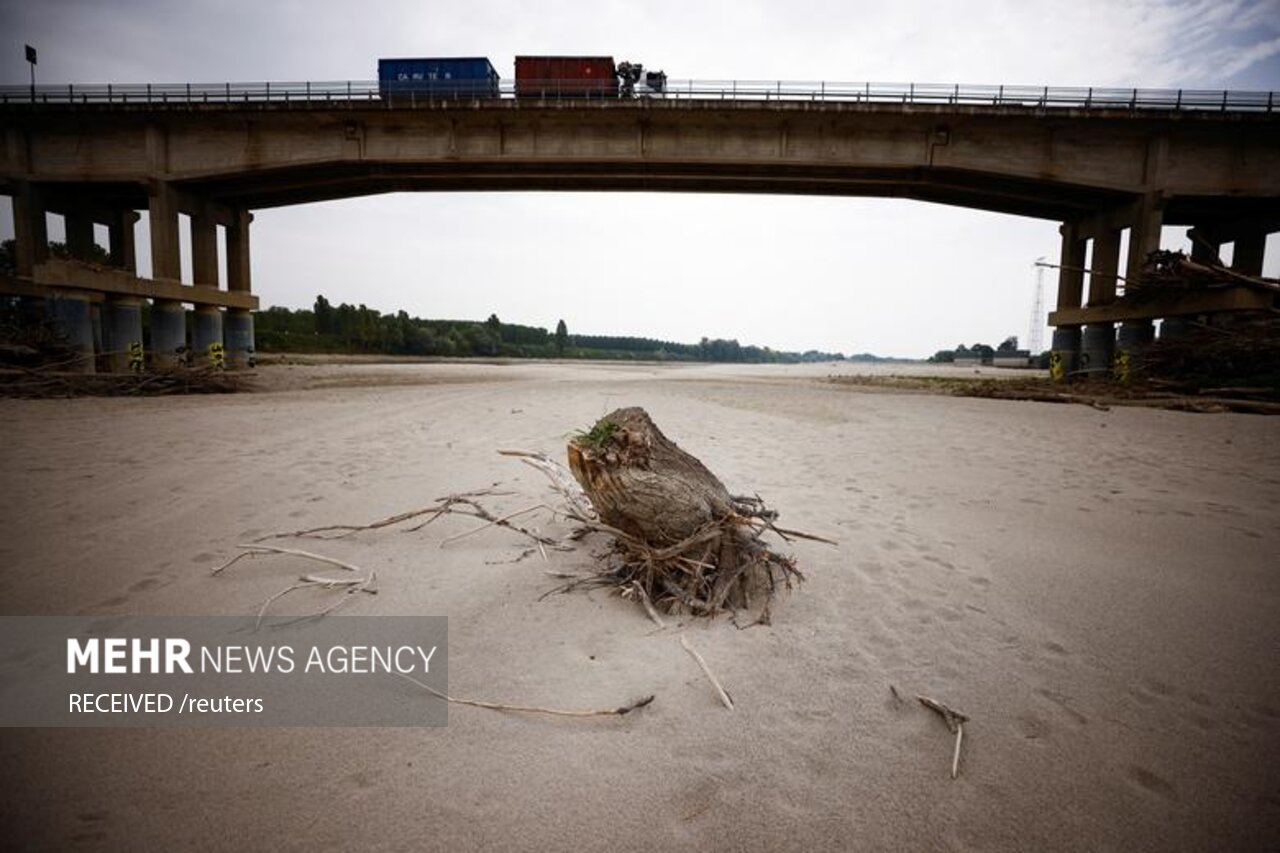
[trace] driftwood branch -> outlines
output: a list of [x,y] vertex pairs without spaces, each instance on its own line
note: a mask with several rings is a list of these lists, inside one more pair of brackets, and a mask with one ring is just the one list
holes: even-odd
[[680,642],[687,653],[693,658],[712,685],[721,701],[727,709],[734,710],[734,704],[730,696],[713,673],[704,659],[688,642],[685,636],[681,633]]
[[561,709],[507,704],[453,697],[426,684],[421,681],[403,673],[396,673],[403,678],[435,696],[453,704],[465,705],[493,710],[544,714],[557,716],[578,717],[609,716],[621,716],[648,705],[654,700],[655,696],[651,694],[620,707],[605,709],[580,710],[576,709]]
[[[250,552],[239,556],[248,556],[253,553],[275,553],[296,556],[314,560],[338,567],[348,571],[359,573],[364,570],[349,563],[329,557],[302,550],[250,543],[243,543],[236,546]],[[211,574],[218,574],[240,558],[236,557],[211,571]]]
[[482,497],[506,496],[514,493],[507,491],[498,491],[496,483],[487,488],[468,492],[456,493],[440,498],[432,505],[402,512],[365,524],[336,524],[267,534],[254,541],[259,542],[279,538],[308,538],[329,539],[344,538],[359,532],[391,527],[427,515],[431,516],[421,525],[410,528],[410,532],[420,529],[444,514],[454,511],[454,505]]
[[936,700],[922,696],[917,696],[918,701],[926,707],[940,715],[950,731],[956,736],[951,773],[952,780],[957,778],[960,753],[963,736],[963,725],[970,718]]
[[[322,618],[345,604],[353,594],[361,592],[376,594],[376,572],[369,572],[364,576],[350,579],[315,575],[304,575],[287,587],[267,597],[259,608],[255,623],[255,631],[260,628],[268,610],[273,603],[287,595],[300,589],[313,588],[328,590],[341,589],[343,594],[327,607],[317,612],[299,617],[289,622]],[[325,563],[360,575],[364,570],[350,563],[303,550],[256,544],[239,544],[244,551],[211,570],[211,574],[217,575],[243,557],[270,554],[290,555]]]

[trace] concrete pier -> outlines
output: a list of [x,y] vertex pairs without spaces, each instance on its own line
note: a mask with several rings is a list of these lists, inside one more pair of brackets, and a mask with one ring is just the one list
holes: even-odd
[[1111,370],[1115,344],[1115,330],[1111,323],[1087,324],[1083,330],[1080,354],[1079,372],[1089,378],[1105,377]]
[[90,308],[94,347],[94,352],[96,353],[95,368],[97,372],[109,372],[111,368],[105,357],[107,332],[104,327],[102,303],[92,302]]
[[1180,317],[1169,317],[1162,320],[1161,325],[1159,339],[1171,341],[1175,340],[1184,339],[1189,335],[1192,326],[1190,318]]
[[28,296],[22,296],[19,302],[19,321],[25,326],[36,327],[48,321],[50,313],[50,307],[48,299]]
[[1062,326],[1053,330],[1050,359],[1050,376],[1056,381],[1062,381],[1066,379],[1078,368],[1081,342],[1081,327],[1072,327]]
[[225,367],[225,353],[223,339],[223,315],[221,309],[213,306],[197,306],[193,312],[193,330],[192,349],[195,365],[200,366],[207,366],[221,369]]
[[226,368],[234,370],[250,369],[255,363],[253,314],[247,310],[235,309],[228,309],[224,315],[225,325],[224,333],[225,342]]
[[[1079,309],[1083,295],[1084,271],[1088,241],[1082,239],[1075,223],[1063,223],[1059,230],[1062,237],[1057,298],[1057,309]],[[1078,369],[1081,343],[1081,327],[1062,325],[1054,330],[1051,347],[1050,364],[1050,375],[1056,381],[1064,381]]]
[[142,300],[137,298],[122,297],[110,299],[106,304],[107,358],[110,371],[114,373],[127,372],[141,372],[144,367],[144,359],[142,319]]
[[158,299],[153,302],[151,310],[151,344],[153,366],[157,368],[171,368],[177,366],[184,358],[186,351],[186,326],[185,309],[180,302]]
[[51,312],[58,331],[77,360],[64,368],[73,372],[95,373],[96,369],[94,360],[95,354],[91,300],[87,295],[73,291],[61,291],[51,299]]
[[1154,341],[1155,331],[1153,322],[1149,320],[1123,321],[1119,327],[1113,364],[1113,376],[1121,382],[1128,382],[1134,373],[1142,368],[1140,361],[1143,350]]

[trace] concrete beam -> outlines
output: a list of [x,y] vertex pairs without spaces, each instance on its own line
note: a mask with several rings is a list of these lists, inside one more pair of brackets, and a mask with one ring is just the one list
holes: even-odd
[[1200,291],[1147,295],[1139,306],[1120,302],[1105,306],[1055,310],[1049,314],[1048,323],[1053,326],[1067,326],[1108,323],[1232,311],[1270,311],[1274,299],[1270,292],[1242,286]]
[[[60,292],[66,289],[165,300],[202,305],[256,310],[259,306],[258,298],[249,293],[223,291],[215,288],[187,286],[174,281],[140,278],[122,270],[106,270],[71,261],[53,259],[37,267],[32,278],[32,283],[50,288],[50,293]],[[0,279],[0,292],[4,292],[5,284]]]

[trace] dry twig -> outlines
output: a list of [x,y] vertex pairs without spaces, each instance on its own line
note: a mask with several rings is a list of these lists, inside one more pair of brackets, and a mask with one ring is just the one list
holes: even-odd
[[681,633],[680,640],[681,645],[696,662],[715,689],[721,701],[727,709],[734,710],[734,703],[729,695],[712,672],[703,658],[688,642],[685,636]]
[[951,708],[940,702],[924,696],[916,696],[919,702],[939,714],[948,728],[956,737],[951,773],[952,779],[957,778],[960,753],[963,736],[963,724],[969,720],[967,716]]
[[[342,588],[344,594],[327,607],[315,613],[304,615],[288,622],[322,618],[342,606],[354,593],[363,592],[376,595],[376,573],[370,572],[365,576],[351,579],[312,575],[304,575],[291,585],[267,597],[259,608],[255,624],[255,630],[259,629],[270,606],[279,599],[297,590],[307,588],[318,588],[328,590]],[[363,572],[359,567],[341,560],[302,550],[255,544],[241,544],[236,546],[246,550],[211,570],[211,574],[217,575],[243,557],[270,554],[280,554],[300,557],[317,561],[359,574]]]
[[510,711],[574,717],[609,716],[621,716],[648,705],[654,700],[655,696],[651,694],[628,704],[617,708],[584,710],[570,709],[557,709],[533,706],[513,705],[453,697],[403,673],[397,673],[403,678],[432,694],[450,703],[502,711]]

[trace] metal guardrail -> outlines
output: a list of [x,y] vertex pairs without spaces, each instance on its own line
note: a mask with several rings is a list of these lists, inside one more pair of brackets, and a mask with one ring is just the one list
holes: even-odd
[[[954,84],[837,83],[786,81],[726,81],[670,80],[661,92],[637,85],[635,99],[769,101],[1017,107],[1046,109],[1207,111],[1263,113],[1280,112],[1280,93],[1259,91],[960,85]],[[215,84],[71,84],[63,86],[0,86],[0,105],[173,105],[285,103],[307,107],[338,103],[372,102],[399,108],[459,99],[522,98],[582,100],[582,81],[526,81],[502,80],[496,88],[480,80],[472,89],[467,81],[396,83],[385,89],[376,81],[227,83]],[[589,97],[617,97],[617,93],[611,87],[590,91]]]

